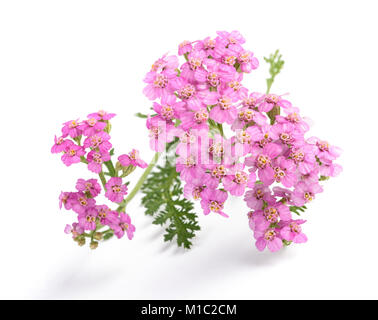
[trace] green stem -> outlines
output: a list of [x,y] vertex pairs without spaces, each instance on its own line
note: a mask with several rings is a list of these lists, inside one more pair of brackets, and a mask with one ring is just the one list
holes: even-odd
[[106,186],[105,188],[106,183],[106,179],[103,171],[102,170],[99,174],[100,179],[104,189],[106,192]]
[[274,77],[270,78],[272,79],[268,79],[267,84],[267,89],[266,94],[269,94],[271,87],[274,81]]
[[115,177],[116,175],[116,171],[114,167],[113,163],[110,159],[109,161],[105,162],[104,163],[107,168],[109,173],[111,177]]
[[271,111],[270,110],[267,114],[270,120],[270,123],[272,126],[275,122],[275,118],[277,114],[278,116],[280,113],[280,107],[278,106],[274,106]]
[[92,243],[93,241],[94,235],[97,229],[97,226],[91,233],[90,235],[91,241]]
[[142,186],[144,182],[154,167],[157,162],[159,158],[160,154],[159,152],[156,152],[152,160],[148,166],[145,170],[143,174],[138,181],[135,186],[126,198],[122,201],[117,209],[118,213],[124,210],[126,206],[134,197],[140,189]]
[[81,156],[80,158],[82,163],[88,164],[88,162],[84,156]]
[[223,130],[223,125],[218,123],[218,125],[217,123],[218,129],[222,137],[225,138]]
[[[270,75],[270,78],[266,79],[267,83],[267,89],[266,94],[269,94],[272,85],[275,79],[276,75],[278,75],[283,67],[284,63],[285,62],[281,59],[282,57],[281,53],[280,55],[278,50],[276,50],[275,53],[270,55],[269,58],[265,57],[264,56],[264,60],[270,65],[269,71]],[[273,125],[275,121],[275,117],[280,114],[280,107],[278,106],[274,106],[272,110],[267,113],[268,116],[270,120],[271,125]]]
[[[273,125],[275,122],[275,116],[280,114],[280,107],[278,106],[274,106],[267,114],[270,120],[270,124]],[[266,94],[269,94],[270,90],[275,78],[275,76],[271,76],[271,78],[267,79],[267,89]]]
[[114,230],[110,228],[102,232],[103,235],[109,232],[112,232]]

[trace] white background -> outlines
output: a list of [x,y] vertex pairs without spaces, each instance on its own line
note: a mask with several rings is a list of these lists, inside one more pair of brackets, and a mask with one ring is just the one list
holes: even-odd
[[[1,166],[0,298],[67,298],[172,299],[217,298],[234,299],[275,298],[378,298],[377,228],[378,224],[377,191],[377,58],[377,7],[375,1],[106,1],[13,1],[0,1],[0,48]],[[176,53],[179,42],[215,36],[216,30],[239,30],[247,40],[246,46],[260,59],[260,68],[244,78],[250,90],[265,91],[267,67],[262,58],[279,47],[287,63],[273,86],[273,91],[279,94],[290,92],[289,99],[315,122],[310,132],[340,147],[345,151],[339,161],[345,169],[340,176],[325,183],[325,192],[319,195],[306,214],[308,243],[289,247],[276,254],[257,252],[246,218],[247,209],[241,199],[232,199],[226,208],[231,217],[227,219],[215,215],[203,216],[199,210],[202,229],[191,251],[185,251],[162,241],[161,227],[152,225],[135,198],[128,210],[137,229],[134,240],[112,240],[91,252],[88,247],[78,247],[62,229],[75,218],[73,212],[59,211],[57,198],[61,190],[72,191],[78,177],[93,177],[82,164],[66,168],[58,155],[49,154],[54,134],[59,134],[62,122],[87,115],[102,108],[119,115],[113,121],[112,141],[118,153],[138,148],[147,162],[153,155],[148,146],[144,121],[133,116],[137,112],[147,112],[152,103],[142,93],[144,75],[156,59],[167,52]],[[133,176],[135,180],[142,172],[140,168]]]

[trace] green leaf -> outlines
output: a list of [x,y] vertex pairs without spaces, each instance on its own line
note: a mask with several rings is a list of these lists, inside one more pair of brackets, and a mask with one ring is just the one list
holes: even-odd
[[80,159],[82,163],[88,164],[88,162],[84,156],[81,156]]
[[[281,59],[283,55],[279,54],[279,50],[276,50],[274,54],[270,54],[270,56],[268,57],[264,57],[264,59],[270,66],[269,70],[270,78],[266,78],[267,85],[267,89],[266,93],[268,94],[274,81],[276,76],[280,73],[284,65],[284,61]],[[279,106],[274,106],[272,110],[270,110],[267,114],[270,119],[271,124],[274,124],[276,115],[280,115],[280,110]]]
[[274,78],[279,74],[282,69],[284,65],[284,61],[281,59],[283,55],[279,54],[279,50],[277,49],[274,54],[270,54],[269,58],[265,57],[264,58],[265,61],[270,65],[269,72],[271,77],[267,79],[267,83],[271,85],[274,81]]
[[238,62],[237,61],[234,65],[235,68],[238,73],[241,73],[242,72],[240,63]]
[[298,215],[299,215],[307,209],[307,207],[305,206],[297,207],[299,206],[290,206],[290,211],[296,213]]
[[135,114],[136,117],[143,118],[148,118],[148,115],[140,113],[141,112],[139,112]]
[[195,236],[195,231],[200,230],[197,219],[197,215],[193,212],[194,206],[192,202],[183,197],[183,190],[181,185],[181,181],[175,167],[171,165],[167,160],[165,166],[157,166],[155,170],[150,175],[143,185],[141,189],[144,195],[142,199],[142,203],[145,208],[145,214],[153,216],[153,224],[164,226],[165,228],[164,241],[172,241],[175,237],[178,245],[189,249],[192,245],[192,240]]
[[103,237],[103,240],[107,240],[111,238],[112,236],[113,238],[114,233],[112,232],[108,232],[110,233],[105,233]]
[[108,169],[109,173],[109,174],[111,177],[115,177],[116,176],[116,172],[113,164],[111,160],[105,162],[103,162],[107,169]]

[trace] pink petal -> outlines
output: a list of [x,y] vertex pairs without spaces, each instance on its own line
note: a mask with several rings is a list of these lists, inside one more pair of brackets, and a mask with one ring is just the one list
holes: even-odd
[[257,248],[259,251],[263,251],[265,249],[266,245],[266,240],[262,237],[260,237],[256,242],[255,244]]
[[298,235],[294,237],[293,242],[296,243],[304,243],[308,241],[306,240],[308,240],[306,235],[303,233],[302,233],[298,234]]
[[273,241],[268,241],[267,246],[270,251],[273,252],[279,251],[282,248],[283,244],[281,239],[277,237],[272,240]]

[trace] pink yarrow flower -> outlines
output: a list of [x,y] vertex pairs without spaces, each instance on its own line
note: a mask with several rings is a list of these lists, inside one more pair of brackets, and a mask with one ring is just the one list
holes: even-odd
[[275,229],[271,228],[269,228],[262,232],[258,232],[255,236],[257,238],[256,245],[256,246],[259,251],[263,251],[267,246],[271,252],[275,252],[280,250],[283,246],[282,239],[281,240],[280,235]]
[[105,186],[106,190],[105,196],[112,202],[121,203],[128,190],[127,185],[123,184],[122,183],[122,179],[118,177],[111,177]]
[[169,69],[174,70],[178,67],[179,63],[178,57],[174,55],[169,56],[168,57],[166,53],[164,56],[155,61],[151,67],[151,69],[150,71],[156,72],[160,72],[166,69]]
[[74,196],[75,198],[72,203],[72,208],[76,213],[81,214],[85,213],[89,208],[94,207],[96,203],[95,199],[91,198],[90,198],[83,192],[77,192]]
[[205,173],[203,171],[199,170],[197,176],[192,179],[187,181],[183,189],[183,193],[185,198],[189,199],[194,198],[192,199],[197,200],[201,198],[201,192],[207,187],[204,183],[204,177]]
[[172,81],[172,85],[173,89],[178,92],[177,93],[178,97],[184,102],[185,102],[188,109],[189,110],[197,110],[202,107],[203,107],[203,103],[201,101],[203,93],[197,90],[197,88],[190,82],[184,78],[180,77],[175,79]]
[[66,210],[71,210],[73,206],[73,205],[76,201],[77,197],[76,198],[76,193],[70,192],[61,192],[60,196],[59,197],[59,208],[61,209],[63,205]]
[[282,97],[275,94],[269,94],[265,95],[264,100],[258,106],[259,111],[262,112],[269,112],[274,106],[280,107],[284,109],[288,109],[292,107],[291,103],[287,100],[282,99]]
[[263,125],[266,124],[267,118],[261,113],[247,107],[243,107],[237,111],[237,116],[234,121],[231,128],[233,130],[239,129],[243,129],[246,125],[252,122],[252,121],[259,125]]
[[217,33],[219,37],[217,39],[221,40],[222,44],[226,47],[226,46],[231,50],[235,52],[240,52],[242,49],[241,45],[245,43],[245,38],[241,35],[239,31],[233,31],[230,33],[226,31],[217,31]]
[[275,199],[271,194],[270,188],[261,184],[256,184],[253,188],[252,190],[248,190],[245,194],[244,200],[245,200],[248,207],[255,210],[259,210],[263,209],[264,201],[268,203],[274,203]]
[[111,158],[109,153],[107,152],[99,152],[95,150],[91,150],[87,155],[88,167],[89,170],[95,173],[100,173],[102,170],[102,164],[105,162],[109,161]]
[[78,121],[78,119],[76,120],[72,120],[64,123],[62,130],[63,137],[71,136],[69,137],[74,138],[75,138],[81,135],[82,134],[82,130],[79,128],[80,124]]
[[223,164],[211,164],[207,166],[208,171],[209,171],[204,177],[203,181],[206,186],[212,189],[216,189],[226,175],[227,173],[227,166]]
[[203,51],[191,51],[187,56],[188,61],[181,66],[181,69],[180,78],[183,78],[187,80],[191,83],[195,83],[195,74],[197,70],[202,69],[203,69],[202,64],[204,60],[206,57],[206,53]]
[[258,176],[261,181],[266,185],[270,185],[274,180],[274,171],[272,167],[272,162],[282,151],[282,147],[277,144],[273,143],[269,143],[261,149],[257,147],[252,150],[252,156],[245,159],[246,165],[252,165],[254,170],[258,169]]
[[197,69],[194,74],[194,77],[197,83],[197,88],[203,91],[210,92],[209,89],[212,88],[216,88],[223,84],[227,83],[233,80],[236,72],[235,68],[232,66],[226,65],[217,61],[213,59],[204,59],[204,64],[206,65],[206,69],[202,68]]
[[241,82],[243,77],[243,74],[241,73],[235,73],[233,78],[234,79],[230,81],[223,85],[222,84],[222,89],[225,90],[229,89],[230,88],[234,91],[238,99],[240,99],[248,93],[248,89],[243,86]]
[[290,205],[294,205],[294,204],[292,200],[292,196],[293,192],[289,189],[280,187],[279,186],[275,186],[274,188],[273,186],[273,193],[274,197],[278,198],[282,198],[280,200],[283,204]]
[[221,42],[216,40],[209,37],[207,37],[203,40],[200,40],[196,42],[194,46],[195,50],[202,50],[206,52],[207,56],[210,56],[215,59],[219,59],[222,55],[225,46]]
[[75,240],[75,238],[83,233],[84,233],[84,229],[77,223],[76,222],[72,224],[72,226],[68,224],[65,227],[64,231],[67,235],[68,234],[72,233],[72,236]]
[[122,166],[126,167],[131,165],[134,166],[138,166],[141,168],[145,168],[149,165],[141,159],[139,155],[139,151],[135,149],[133,149],[130,153],[126,155],[122,155],[118,157],[118,160]]
[[82,179],[78,179],[78,180],[76,184],[76,188],[78,191],[86,193],[92,197],[95,197],[101,193],[101,187],[97,180],[98,179],[92,179],[86,180]]
[[322,163],[322,164],[319,168],[319,172],[322,176],[331,177],[335,177],[339,175],[342,171],[343,170],[341,165],[335,163],[331,163],[327,164],[328,163]]
[[291,220],[290,222],[286,222],[280,231],[280,234],[282,238],[288,241],[291,241],[295,243],[303,243],[307,242],[307,236],[303,233],[300,225],[306,222],[306,220]]
[[271,127],[271,131],[277,136],[281,144],[283,145],[284,149],[290,148],[291,146],[295,145],[302,145],[304,140],[303,133],[303,132],[297,129],[297,127],[292,124],[287,122],[288,123],[276,123]]
[[180,178],[187,182],[191,180],[197,176],[199,174],[198,171],[202,169],[199,168],[199,162],[198,157],[195,151],[194,149],[194,152],[192,152],[184,156],[179,156],[176,160],[176,171],[180,173]]
[[260,211],[257,211],[254,216],[254,230],[261,231],[266,229],[273,223],[277,223],[281,221],[289,221],[292,217],[289,207],[281,203],[278,202],[274,204],[269,204],[267,207]]
[[83,228],[85,230],[95,230],[96,228],[96,219],[98,215],[98,212],[96,208],[94,207],[90,207],[92,208],[89,208],[83,212],[79,214],[79,226]]
[[297,206],[302,206],[312,201],[317,193],[322,193],[323,189],[317,182],[313,183],[301,181],[297,184],[296,185],[293,193],[292,194],[292,199],[293,203]]
[[299,109],[295,107],[289,107],[284,110],[287,115],[285,116],[280,115],[276,115],[275,119],[276,119],[277,123],[291,123],[298,129],[303,132],[305,132],[309,130],[309,126],[308,122],[299,115]]
[[107,152],[112,148],[112,144],[109,142],[110,138],[109,134],[103,131],[94,134],[88,137],[84,140],[84,144],[83,144],[85,148],[89,148],[98,150],[102,153],[106,153]]
[[240,67],[242,71],[246,73],[250,73],[253,70],[257,69],[259,65],[259,62],[257,58],[255,57],[254,56],[253,52],[252,52],[248,50],[243,50],[245,51],[241,51],[238,56],[238,62],[240,63]]
[[51,153],[60,153],[64,151],[70,144],[74,144],[73,143],[72,141],[67,139],[65,140],[63,136],[57,138],[56,135],[54,139],[54,144],[51,149]]
[[73,164],[81,162],[81,158],[85,153],[84,149],[80,146],[77,145],[73,143],[67,145],[61,158],[61,159],[66,166],[69,166]]
[[175,136],[179,137],[179,142],[176,148],[176,154],[185,157],[193,152],[197,152],[202,141],[208,137],[208,130],[204,129],[192,129],[184,130],[181,128],[176,128],[174,132]]
[[[183,55],[186,61],[180,64],[177,55],[165,55],[154,62],[144,79],[146,84],[143,91],[147,98],[154,101],[152,108],[156,114],[147,118],[146,125],[149,131],[150,147],[157,152],[163,152],[167,143],[174,142],[176,154],[176,170],[185,184],[183,190],[185,198],[199,200],[205,215],[214,212],[226,217],[224,207],[229,195],[242,196],[251,210],[248,214],[249,227],[253,230],[258,250],[263,251],[266,247],[273,252],[280,250],[284,244],[306,242],[307,238],[300,227],[306,220],[293,220],[291,210],[295,211],[294,206],[302,207],[313,199],[322,189],[319,182],[341,173],[342,167],[333,161],[340,155],[340,150],[315,137],[306,140],[305,135],[309,128],[309,121],[299,115],[299,110],[281,95],[249,92],[243,83],[244,74],[249,73],[258,67],[259,62],[251,51],[243,47],[245,40],[238,31],[218,31],[216,39],[208,37],[203,40],[185,41],[179,45],[179,55]],[[62,137],[55,137],[51,153],[63,152],[62,159],[67,166],[81,161],[88,162],[88,170],[97,173],[102,173],[102,165],[105,161],[108,168],[111,161],[110,125],[109,120],[116,115],[101,111],[88,115],[88,119],[81,122],[74,120],[63,123]],[[98,225],[107,226],[119,239],[125,235],[132,240],[135,229],[128,214],[115,211],[105,205],[96,205],[96,199],[102,188],[96,179],[79,179],[76,184],[77,192],[62,192],[59,198],[59,206],[78,213],[78,222],[65,227],[65,233],[71,233],[80,246],[84,244],[84,230],[95,230]],[[109,177],[104,187],[106,199],[121,204],[128,190],[120,177]],[[147,163],[140,159],[138,150],[132,149],[131,153],[119,155],[116,168],[136,166],[147,168]],[[98,242],[91,241],[91,248],[96,247]],[[278,114],[273,119],[271,110]],[[228,138],[230,126],[233,134]],[[99,240],[99,235],[95,234],[94,239]]]
[[190,111],[182,112],[180,116],[181,123],[179,127],[186,131],[190,129],[204,130],[208,130],[208,122],[209,114],[206,107],[200,107]]
[[108,113],[105,111],[101,110],[97,112],[89,114],[88,116],[89,120],[91,118],[93,118],[99,121],[106,121],[111,119],[117,115],[113,113]]
[[313,145],[307,144],[303,144],[303,145],[296,147],[291,148],[289,157],[293,160],[298,167],[298,171],[302,174],[307,174],[314,170],[314,168],[316,165],[315,150]]
[[154,100],[168,94],[172,94],[173,90],[170,83],[173,79],[177,77],[177,71],[167,68],[160,72],[151,71],[146,74],[144,81],[148,85],[144,88],[143,92],[148,99]]
[[224,204],[228,197],[227,192],[226,192],[219,190],[214,190],[206,188],[201,194],[202,199],[201,202],[201,206],[204,211],[204,214],[207,215],[211,212],[214,212],[220,214],[221,216],[228,217],[228,215],[223,212],[223,210]]
[[315,153],[317,157],[318,157],[320,161],[328,164],[340,156],[341,152],[342,152],[341,149],[335,146],[330,145],[327,141],[321,140],[316,137],[312,137],[307,140],[308,143],[313,144],[317,147]]
[[95,207],[98,213],[98,217],[102,225],[110,225],[118,221],[118,214],[116,211],[112,211],[108,206],[104,205],[99,205]]
[[192,43],[190,41],[186,40],[185,40],[179,44],[178,53],[178,55],[183,55],[191,52],[192,50]]
[[203,100],[205,104],[210,105],[214,105],[210,112],[210,118],[219,123],[223,123],[232,124],[237,116],[237,108],[232,104],[238,100],[237,96],[232,89],[228,89],[221,93],[214,92],[210,92]]
[[296,167],[294,161],[286,159],[285,157],[281,156],[282,157],[278,157],[272,164],[272,166],[274,173],[273,178],[275,182],[282,183],[285,187],[289,188],[293,186],[297,182]]
[[246,186],[251,187],[253,186],[256,180],[256,176],[255,172],[247,173],[243,171],[245,165],[241,164],[237,164],[231,168],[227,173],[223,180],[224,189],[230,192],[231,195],[237,196],[241,196],[244,194]]
[[171,121],[176,118],[178,118],[178,112],[183,110],[184,106],[185,108],[185,103],[181,101],[182,102],[176,102],[176,96],[172,95],[164,95],[161,99],[161,104],[154,102],[153,107],[154,111],[162,118],[167,121]]
[[130,240],[132,239],[136,228],[132,223],[131,225],[131,219],[129,215],[125,213],[121,212],[119,216],[115,221],[110,224],[110,228],[114,229],[114,233],[117,237],[118,238],[122,238],[126,232],[129,241]]
[[174,137],[175,132],[175,128],[173,124],[164,120],[164,119],[159,116],[153,117],[148,117],[146,124],[148,130],[149,128],[150,145],[151,149],[157,152],[161,152],[165,150],[166,143],[168,143],[172,141]]
[[106,122],[102,122],[93,117],[84,121],[79,125],[79,129],[82,131],[84,136],[91,136],[98,132],[104,130],[107,125],[107,123]]

